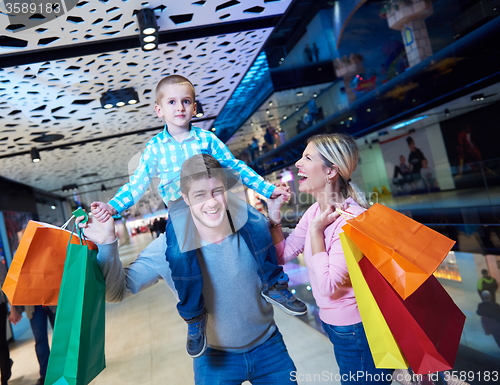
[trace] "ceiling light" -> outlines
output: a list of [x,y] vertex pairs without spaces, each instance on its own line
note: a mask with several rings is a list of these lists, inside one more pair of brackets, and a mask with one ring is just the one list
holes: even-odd
[[475,94],[471,96],[471,101],[481,101],[485,99],[485,98],[484,94],[480,93],[482,94]]
[[203,106],[202,105],[199,101],[195,101],[196,103],[196,115],[194,115],[198,118],[200,118],[204,116]]
[[65,185],[62,187],[62,191],[64,192],[73,190],[77,190],[78,189],[78,185],[73,183],[74,184]]
[[448,115],[449,117],[450,113],[449,109],[445,109],[444,112],[447,117]]
[[158,27],[155,13],[153,9],[149,8],[143,8],[137,12],[137,15],[139,26],[141,47],[143,51],[149,51],[157,48],[157,44],[152,41],[158,41],[159,36],[158,32],[159,28]]
[[301,91],[300,91],[296,93],[297,94],[295,95],[299,97],[304,95],[305,94]]
[[145,51],[150,51],[155,49],[157,45],[154,43],[148,43],[146,44],[141,48]]
[[121,107],[127,104],[135,104],[139,102],[139,99],[137,91],[136,92],[133,87],[128,88],[104,92],[100,98],[101,106],[106,109],[109,109],[115,106]]
[[148,35],[154,34],[158,30],[158,26],[156,21],[156,17],[153,9],[149,8],[143,8],[137,12],[137,16],[141,34]]
[[156,31],[156,29],[152,27],[148,28],[147,28],[142,31],[144,33],[142,34],[149,35],[154,34]]
[[426,118],[429,116],[427,115],[423,116],[421,116],[407,121],[405,122],[400,123],[392,127],[393,130],[407,126],[413,123]]
[[146,43],[149,43],[154,41],[156,40],[156,36],[152,35],[147,35],[149,36],[145,36],[142,40]]
[[38,149],[36,147],[32,147],[30,151],[31,157],[32,162],[37,163],[35,162],[40,162],[41,159],[40,156]]

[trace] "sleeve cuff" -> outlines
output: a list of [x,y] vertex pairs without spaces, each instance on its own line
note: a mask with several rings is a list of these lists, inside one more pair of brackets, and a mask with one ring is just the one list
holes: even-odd
[[116,202],[116,201],[112,199],[107,203],[110,205],[116,210],[117,214],[120,214],[123,210],[123,209],[119,207],[119,206]]
[[98,244],[97,243],[98,248],[103,250],[104,252],[104,249],[115,248],[117,249],[118,247],[118,238],[116,237],[114,241],[108,243]]

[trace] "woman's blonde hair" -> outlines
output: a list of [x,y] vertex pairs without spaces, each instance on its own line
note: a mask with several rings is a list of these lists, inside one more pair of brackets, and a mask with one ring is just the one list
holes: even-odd
[[308,143],[312,143],[321,155],[323,159],[325,166],[335,168],[338,170],[340,189],[345,199],[351,197],[361,206],[365,208],[369,207],[365,197],[363,193],[355,184],[351,182],[351,176],[357,166],[359,158],[359,154],[358,147],[353,137],[340,133],[334,133],[330,134],[321,134],[313,136],[308,139]]

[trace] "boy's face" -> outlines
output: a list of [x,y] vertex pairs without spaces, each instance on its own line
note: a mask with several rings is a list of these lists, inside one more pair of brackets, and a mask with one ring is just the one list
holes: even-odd
[[223,225],[226,215],[226,189],[224,183],[219,179],[214,177],[212,178],[205,178],[191,182],[188,194],[187,196],[183,194],[184,199],[190,208],[193,219],[197,226],[201,225],[205,227],[213,229]]
[[191,87],[187,85],[171,84],[164,86],[161,92],[162,97],[154,107],[158,117],[163,117],[168,127],[172,128],[189,129],[190,122],[196,111],[196,104],[194,100],[193,92]]

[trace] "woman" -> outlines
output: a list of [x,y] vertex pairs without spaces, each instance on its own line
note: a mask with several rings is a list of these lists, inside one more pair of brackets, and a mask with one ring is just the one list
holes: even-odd
[[346,219],[334,210],[338,207],[356,216],[364,212],[368,205],[362,193],[351,181],[351,176],[356,168],[358,160],[358,149],[353,137],[336,133],[319,135],[310,138],[302,157],[296,164],[300,180],[299,190],[312,195],[317,200],[305,213],[295,229],[285,241],[281,227],[281,216],[280,209],[283,202],[280,198],[268,200],[269,217],[271,222],[271,231],[277,250],[279,262],[285,263],[303,252],[309,273],[313,294],[320,309],[319,315],[325,330],[334,346],[334,353],[339,367],[342,385],[354,382],[367,384],[374,383],[390,383],[392,369],[376,369],[373,362],[355,298],[339,236]]

